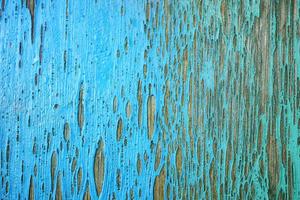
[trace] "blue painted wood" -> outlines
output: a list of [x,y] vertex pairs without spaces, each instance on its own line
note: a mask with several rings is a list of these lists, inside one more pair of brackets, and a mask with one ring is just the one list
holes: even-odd
[[81,1],[65,0],[61,1],[31,0],[2,0],[0,15],[0,114],[1,170],[0,193],[1,199],[180,199],[299,199],[300,193],[300,134],[300,111],[299,100],[300,72],[300,30],[300,0],[269,1],[265,0],[245,0],[240,2],[227,0],[171,1],[142,0],[116,1],[89,0]]

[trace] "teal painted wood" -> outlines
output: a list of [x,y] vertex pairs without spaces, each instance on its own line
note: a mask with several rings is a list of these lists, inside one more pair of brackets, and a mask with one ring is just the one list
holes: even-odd
[[300,69],[300,0],[269,1],[265,0],[245,0],[240,2],[227,0],[177,1],[139,1],[135,0],[119,1],[86,0],[82,1],[2,0],[0,15],[0,114],[1,170],[0,193],[1,199],[203,199],[299,199],[300,193],[300,108],[299,103]]

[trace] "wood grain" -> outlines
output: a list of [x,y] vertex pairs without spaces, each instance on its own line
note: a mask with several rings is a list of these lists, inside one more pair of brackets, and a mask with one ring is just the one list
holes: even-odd
[[0,199],[300,199],[300,0],[245,0],[241,1],[221,0],[187,0],[183,1],[167,0],[121,0],[111,1],[89,0],[83,1],[57,0],[1,0],[0,12]]

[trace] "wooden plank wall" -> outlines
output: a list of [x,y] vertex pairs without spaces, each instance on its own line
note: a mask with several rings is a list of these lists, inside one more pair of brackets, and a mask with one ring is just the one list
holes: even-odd
[[292,0],[120,0],[2,0],[0,15],[0,193],[1,199],[207,199],[300,199],[300,0]]

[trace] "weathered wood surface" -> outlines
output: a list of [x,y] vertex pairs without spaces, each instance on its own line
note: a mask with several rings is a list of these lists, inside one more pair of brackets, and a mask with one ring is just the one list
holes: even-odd
[[300,89],[300,0],[244,0],[239,2],[231,0],[206,0],[192,1],[118,0],[114,1],[92,0],[79,1],[69,0],[2,0],[0,15],[0,140],[1,144],[0,187],[0,199],[196,199],[300,199]]

